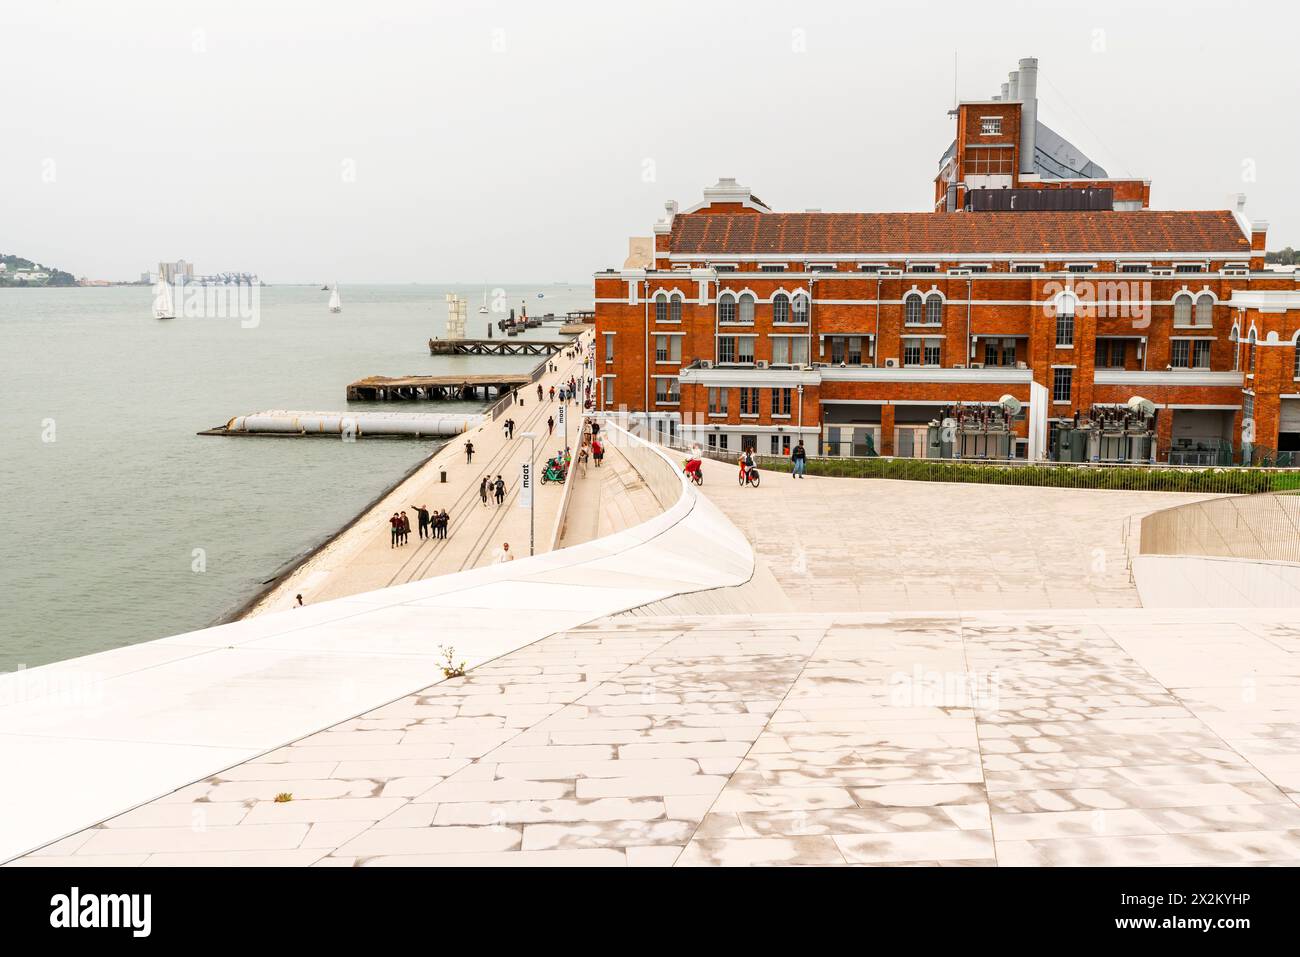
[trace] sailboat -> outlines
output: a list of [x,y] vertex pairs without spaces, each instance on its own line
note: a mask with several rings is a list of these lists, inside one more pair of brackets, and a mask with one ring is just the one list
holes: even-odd
[[155,319],[164,320],[175,318],[175,308],[170,285],[160,277],[158,283],[154,286],[153,315]]
[[337,283],[335,283],[330,295],[328,308],[331,313],[340,313],[342,309]]
[[489,311],[487,300],[488,294],[485,288],[483,295],[483,302],[478,311],[481,314],[487,314]]

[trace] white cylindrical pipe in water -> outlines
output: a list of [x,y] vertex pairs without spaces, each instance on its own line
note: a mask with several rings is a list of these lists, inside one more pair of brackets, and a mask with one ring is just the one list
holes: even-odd
[[340,435],[345,434],[377,436],[391,435],[453,436],[481,425],[485,417],[481,414],[368,412],[352,414],[347,413],[282,411],[276,410],[235,417],[227,423],[227,431],[239,433]]

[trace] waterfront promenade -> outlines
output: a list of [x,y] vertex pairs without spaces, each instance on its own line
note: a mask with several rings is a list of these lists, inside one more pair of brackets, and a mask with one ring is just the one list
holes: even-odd
[[[546,398],[538,403],[535,383],[518,390],[524,403],[473,430],[450,440],[414,473],[361,516],[359,520],[288,575],[249,610],[248,616],[292,608],[297,593],[309,604],[490,564],[504,541],[519,558],[529,555],[529,510],[518,507],[520,466],[530,455],[530,442],[521,436],[528,431],[538,434],[532,459],[539,479],[535,490],[536,554],[549,550],[564,486],[557,483],[540,484],[540,474],[548,458],[564,448],[563,430],[557,425],[555,435],[547,436],[547,417],[558,417],[559,401],[549,399],[549,389],[581,374],[583,351],[591,344],[590,332],[574,339],[580,358],[568,359],[562,351],[548,359],[558,365],[558,372],[547,371],[538,381]],[[447,539],[419,539],[416,518],[416,504],[449,511],[450,527]],[[388,519],[396,511],[405,511],[413,522],[407,546],[391,548]],[[492,498],[483,507],[478,490],[484,476],[494,479],[499,473],[507,485],[507,495],[499,507]],[[576,449],[581,418],[581,403],[568,403],[570,444]],[[503,424],[508,417],[516,421],[514,440],[506,440]],[[476,447],[472,462],[467,464],[463,447],[467,439]],[[440,481],[445,469],[447,482]]]

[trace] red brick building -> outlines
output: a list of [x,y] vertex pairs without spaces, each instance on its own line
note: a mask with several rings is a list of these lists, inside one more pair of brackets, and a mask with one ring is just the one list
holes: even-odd
[[595,275],[598,399],[601,407],[645,414],[664,433],[719,449],[783,453],[802,439],[813,454],[882,454],[1215,462],[1278,450],[1300,450],[1300,280],[1263,267],[1267,223],[1247,220],[1242,210],[1151,211],[1149,181],[1115,179],[1038,121],[1032,93],[1037,61],[1025,60],[998,98],[957,107],[957,139],[941,160],[934,213],[780,213],[729,178],[704,191],[703,201],[682,211],[671,201],[654,229],[653,263]]

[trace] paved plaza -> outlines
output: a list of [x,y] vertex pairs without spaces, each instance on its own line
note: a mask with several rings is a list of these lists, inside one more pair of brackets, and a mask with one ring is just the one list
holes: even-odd
[[748,537],[756,553],[773,571],[796,608],[832,611],[1140,607],[1137,591],[1130,580],[1127,560],[1142,514],[1206,498],[1202,495],[810,477],[799,481],[784,473],[765,472],[759,489],[739,487],[734,465],[706,462],[705,492]]
[[[235,765],[41,848],[11,865],[852,865],[1282,865],[1300,859],[1300,630],[1276,609],[1141,609],[1127,570],[1128,539],[1141,515],[1195,496],[769,476],[760,490],[738,488],[725,464],[709,463],[705,490],[719,510],[694,532],[662,515],[639,570],[677,568],[684,579],[731,522],[743,529],[757,553],[750,581],[664,597],[614,615],[560,628],[477,663],[465,676],[445,680]],[[585,481],[570,532],[581,539],[645,517],[630,461],[616,456],[614,469]],[[671,534],[693,536],[694,548],[655,544]]]
[[1274,864],[1300,858],[1300,681],[1300,628],[1241,613],[1090,610],[1028,613],[787,615],[609,619],[554,635],[449,680],[223,772],[46,848],[16,864],[536,865],[897,864],[1021,865]]

